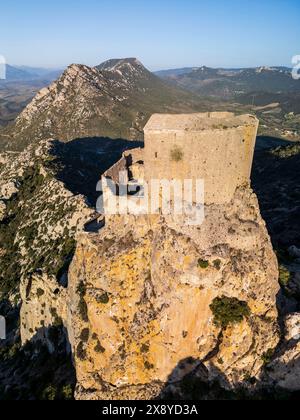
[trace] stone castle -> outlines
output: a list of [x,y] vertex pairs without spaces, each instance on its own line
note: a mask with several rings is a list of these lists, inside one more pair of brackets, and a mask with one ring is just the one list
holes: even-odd
[[[230,202],[239,186],[249,183],[256,139],[259,122],[256,117],[249,115],[236,116],[232,113],[226,112],[215,112],[209,113],[183,114],[179,115],[155,114],[151,117],[144,130],[145,136],[145,148],[133,150],[125,153],[120,161],[104,174],[104,181],[111,178],[115,183],[120,183],[119,176],[120,172],[129,174],[121,181],[130,185],[131,181],[143,183],[144,179],[149,185],[152,180],[181,180],[192,180],[195,189],[196,180],[204,180],[204,196],[205,204],[221,204]],[[109,188],[104,188],[107,204],[112,197]]]
[[[249,181],[258,122],[255,117],[214,113],[176,116],[154,115],[145,128],[145,148],[124,152],[122,159],[104,174],[104,180],[119,182],[119,172],[124,176],[120,184],[127,181],[133,186],[151,178],[163,177],[167,179],[204,178],[206,184],[205,217],[201,225],[186,225],[182,217],[159,213],[138,215],[112,214],[105,218],[103,227],[98,231],[85,231],[81,228],[77,235],[76,251],[68,272],[68,287],[58,286],[56,277],[36,274],[22,282],[21,336],[24,343],[32,338],[42,325],[49,327],[60,319],[67,331],[77,376],[76,396],[77,400],[160,399],[190,399],[193,388],[200,398],[201,391],[195,384],[220,384],[226,389],[232,389],[245,382],[245,378],[260,380],[266,352],[275,349],[280,339],[278,325],[277,298],[279,290],[277,260],[264,222],[261,217],[257,199],[250,187]],[[219,302],[229,308],[246,308],[246,312],[227,323],[226,317],[221,323],[214,305]],[[81,224],[95,216],[91,209],[84,208],[83,203],[75,223]],[[114,199],[108,187],[103,193],[109,198]]]
[[[252,115],[238,116],[227,113],[184,115],[153,115],[145,128],[145,148],[124,152],[122,159],[103,175],[105,201],[114,199],[108,181],[120,182],[119,187],[127,182],[133,186],[155,178],[170,180],[203,178],[205,182],[205,216],[201,225],[188,225],[185,217],[161,212],[153,214],[144,213],[136,215],[123,213],[105,215],[105,226],[97,233],[83,234],[79,237],[77,249],[69,271],[68,302],[68,331],[75,359],[77,379],[76,399],[142,399],[165,398],[172,394],[184,399],[187,384],[202,381],[209,383],[220,382],[228,390],[248,378],[260,378],[266,350],[275,348],[279,342],[276,299],[279,290],[277,261],[264,222],[261,217],[257,199],[250,187],[250,174],[258,122]],[[239,317],[227,325],[218,322],[214,304],[224,301],[247,308],[247,315]],[[82,296],[78,296],[77,290],[83,290]],[[115,196],[121,197],[118,190]]]

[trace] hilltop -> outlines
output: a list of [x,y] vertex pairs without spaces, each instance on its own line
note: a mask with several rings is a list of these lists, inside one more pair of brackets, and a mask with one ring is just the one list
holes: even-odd
[[143,138],[142,130],[148,118],[155,112],[189,112],[201,110],[206,106],[199,97],[176,87],[171,86],[147,70],[137,59],[131,59],[110,60],[93,68],[87,66],[74,64],[68,67],[61,77],[47,88],[42,89],[28,105],[11,126],[1,132],[0,139],[3,147],[12,150],[23,150],[28,144],[52,137],[66,142],[77,138],[92,137],[99,137],[121,138],[131,140],[139,140]]

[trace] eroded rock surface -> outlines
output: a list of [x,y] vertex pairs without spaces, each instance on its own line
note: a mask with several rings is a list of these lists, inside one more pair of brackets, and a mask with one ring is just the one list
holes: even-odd
[[[138,217],[131,216],[110,218],[100,234],[81,234],[69,273],[68,308],[68,330],[74,354],[78,380],[77,399],[153,398],[169,385],[180,382],[190,373],[204,363],[208,370],[208,377],[220,380],[228,387],[239,384],[248,376],[259,376],[263,365],[264,354],[277,346],[279,339],[277,320],[276,297],[279,289],[277,262],[263,221],[260,216],[256,195],[246,185],[237,190],[233,200],[226,206],[207,205],[205,223],[199,227],[184,226],[183,220],[170,217],[156,216]],[[246,302],[251,313],[240,322],[223,327],[216,325],[211,308],[214,299],[224,296]]]
[[288,316],[285,321],[285,337],[284,341],[279,348],[276,357],[268,367],[268,376],[269,382],[273,382],[276,388],[280,388],[286,391],[300,391],[300,313],[295,313]]

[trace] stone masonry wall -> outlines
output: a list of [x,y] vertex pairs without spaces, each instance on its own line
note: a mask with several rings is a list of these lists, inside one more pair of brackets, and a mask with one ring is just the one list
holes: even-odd
[[258,120],[252,116],[245,116],[237,117],[229,113],[213,113],[211,114],[193,114],[184,116],[168,115],[153,115],[145,128],[145,178],[148,182],[152,179],[167,180],[204,179],[205,183],[205,200],[207,204],[214,203],[219,204],[230,202],[237,187],[249,181],[258,126]]

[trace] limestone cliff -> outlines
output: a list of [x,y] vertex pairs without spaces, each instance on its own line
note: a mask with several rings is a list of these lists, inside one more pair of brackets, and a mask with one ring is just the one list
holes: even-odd
[[[67,324],[75,359],[78,383],[77,399],[91,399],[154,398],[174,384],[180,385],[188,374],[205,368],[209,379],[217,378],[226,386],[237,385],[249,377],[259,377],[264,363],[264,355],[277,347],[279,339],[277,320],[276,297],[279,289],[277,263],[264,223],[261,218],[256,197],[247,185],[237,190],[232,201],[225,206],[212,205],[206,207],[205,223],[200,227],[183,227],[182,220],[171,217],[155,216],[140,217],[116,216],[109,220],[100,234],[82,234],[79,239],[75,255],[69,271],[68,310]],[[216,297],[247,306],[247,314],[228,323],[217,323],[217,314],[212,310]]]

